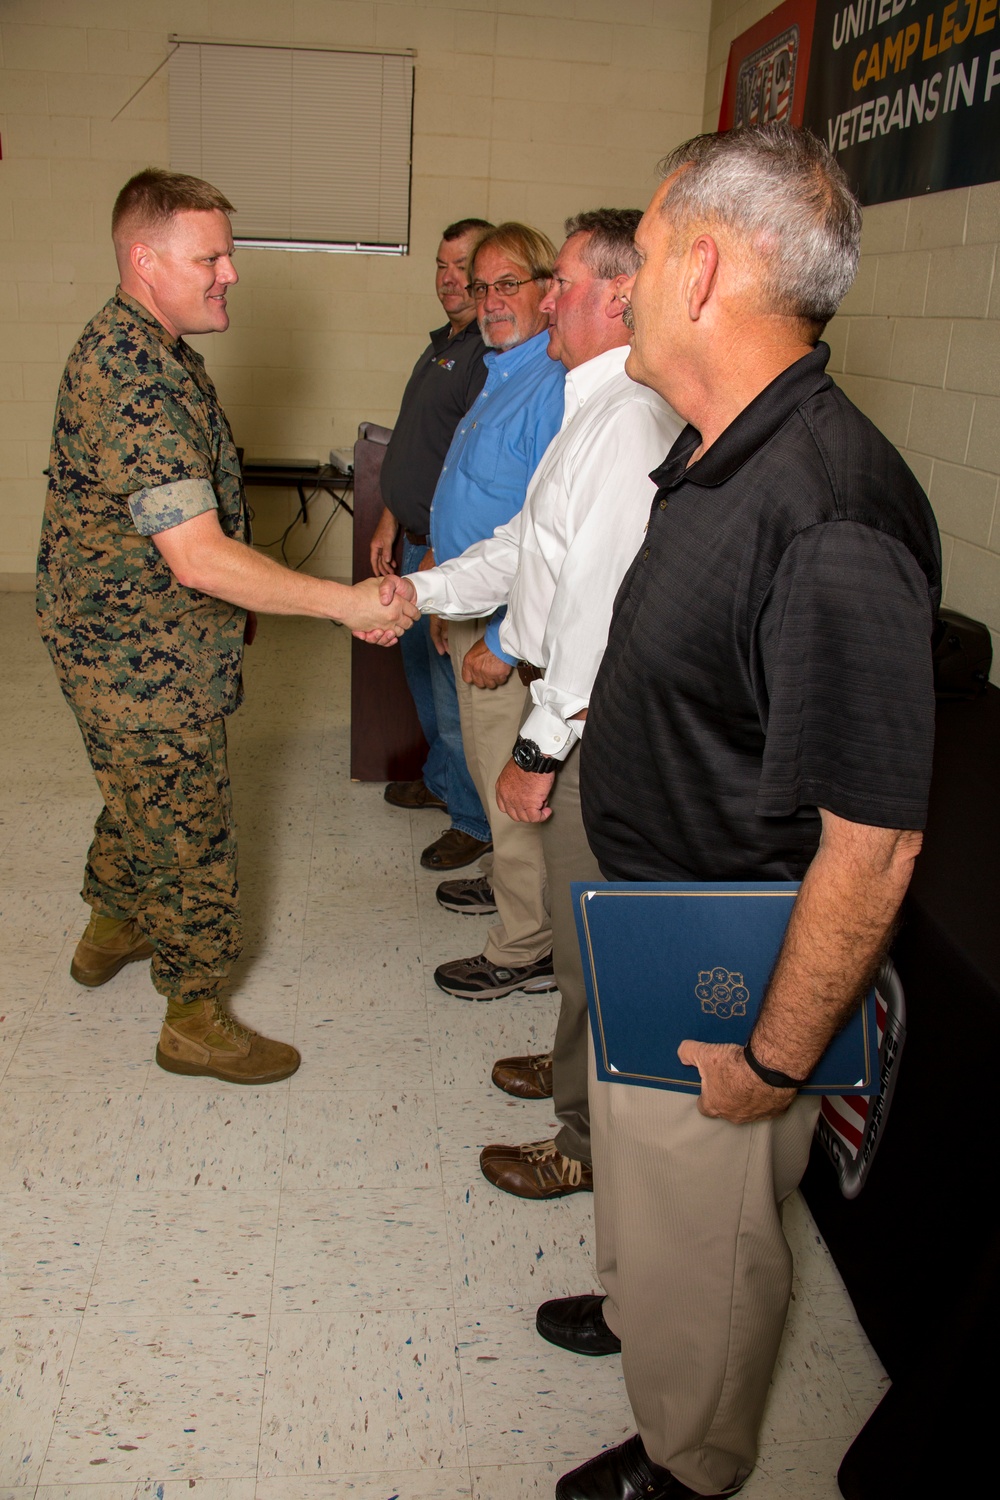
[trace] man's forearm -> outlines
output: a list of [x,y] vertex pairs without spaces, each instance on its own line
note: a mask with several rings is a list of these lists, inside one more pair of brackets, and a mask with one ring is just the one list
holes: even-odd
[[181,573],[175,568],[175,574],[183,585],[242,607],[263,613],[305,615],[335,619],[340,617],[338,611],[350,611],[351,590],[347,586],[292,570],[230,538],[222,537],[202,555],[188,560]]
[[372,578],[352,588],[291,570],[258,553],[246,544],[225,536],[220,529],[216,512],[212,509],[153,536],[153,540],[177,581],[184,587],[216,597],[246,609],[264,613],[306,615],[340,621],[354,629],[395,629],[400,622],[405,630],[404,615],[416,616],[412,608],[399,599],[387,608],[378,603],[379,580]]
[[848,1018],[873,979],[889,944],[895,920],[910,880],[922,837],[918,832],[890,830],[850,823],[824,811],[821,844],[803,879],[780,954],[752,1038],[753,1053],[760,1063],[796,1079],[807,1077],[832,1038]]

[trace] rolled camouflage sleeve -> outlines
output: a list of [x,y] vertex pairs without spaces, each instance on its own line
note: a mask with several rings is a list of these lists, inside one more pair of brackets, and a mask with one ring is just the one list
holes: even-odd
[[217,499],[212,485],[207,479],[185,479],[141,490],[128,497],[128,505],[137,531],[144,536],[154,535],[173,528],[209,510],[217,509]]

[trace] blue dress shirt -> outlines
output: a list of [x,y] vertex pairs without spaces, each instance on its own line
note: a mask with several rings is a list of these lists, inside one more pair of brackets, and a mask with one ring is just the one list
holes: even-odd
[[[430,517],[430,537],[436,563],[456,557],[510,520],[523,507],[528,482],[563,420],[565,368],[547,355],[548,333],[544,331],[512,349],[486,352],[488,372],[485,385],[454,433],[433,498]],[[500,648],[498,631],[506,610],[497,611],[484,636],[488,649],[507,662],[513,659]]]

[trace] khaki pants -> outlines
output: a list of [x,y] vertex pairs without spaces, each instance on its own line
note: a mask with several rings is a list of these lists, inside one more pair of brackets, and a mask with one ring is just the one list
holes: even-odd
[[503,686],[491,691],[464,684],[461,677],[463,659],[471,646],[483,636],[487,621],[452,621],[449,626],[450,653],[454,670],[466,760],[490,825],[494,848],[491,880],[500,921],[489,929],[483,953],[491,963],[513,968],[531,964],[550,952],[552,941],[540,824],[516,823],[498,810],[495,797],[495,782],[509,758],[524,715],[526,691],[515,670]]
[[784,1324],[791,1287],[792,1258],[781,1228],[780,1202],[797,1186],[807,1162],[820,1100],[801,1095],[780,1118],[742,1127],[700,1116],[695,1095],[596,1081],[591,1047],[590,1099],[593,1137],[596,1236],[599,1278],[608,1294],[603,1312],[610,1328],[622,1339],[624,1379],[637,1426],[650,1458],[700,1494],[716,1494],[741,1483],[755,1463],[757,1435]]
[[588,1101],[588,1049],[589,1021],[585,985],[570,888],[571,880],[603,881],[597,861],[590,849],[582,819],[579,785],[580,751],[576,745],[557,773],[550,801],[552,816],[541,825],[552,918],[554,970],[561,1000],[553,1050],[553,1103],[560,1126],[555,1138],[558,1149],[568,1157],[591,1163],[590,1119]]
[[88,858],[82,897],[98,914],[133,919],[155,946],[149,974],[156,989],[169,1000],[188,1002],[216,996],[242,948],[242,932],[237,881],[237,851],[226,757],[225,720],[219,718],[190,731],[106,731],[81,722],[83,738],[105,805],[97,820]]

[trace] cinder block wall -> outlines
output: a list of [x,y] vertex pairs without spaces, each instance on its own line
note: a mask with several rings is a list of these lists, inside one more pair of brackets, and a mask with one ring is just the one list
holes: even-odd
[[[360,419],[392,423],[408,369],[440,312],[429,286],[439,227],[457,215],[521,216],[557,237],[564,215],[602,202],[645,203],[659,154],[699,128],[714,128],[730,41],[769,10],[762,0],[511,0],[159,0],[2,0],[0,20],[0,576],[9,586],[28,586],[38,534],[53,400],[63,359],[82,326],[115,286],[107,227],[115,192],[132,170],[168,160],[166,69],[115,120],[111,118],[165,57],[168,34],[417,48],[411,256],[403,260],[243,251],[229,334],[199,341],[247,452],[315,456],[352,443]],[[1000,184],[868,209],[861,275],[829,333],[836,378],[898,445],[931,496],[944,535],[946,602],[987,621],[1000,637],[1000,292],[994,272],[1000,227]],[[349,522],[338,518],[309,566],[331,574],[348,572]],[[255,490],[259,536],[276,536],[294,513],[294,496]],[[320,499],[314,525],[292,541],[293,560],[309,548],[328,509]]]
[[[654,163],[663,152],[701,127],[710,13],[706,0],[230,0],[0,0],[0,514],[0,571],[9,586],[28,586],[37,544],[53,404],[62,364],[81,327],[113,290],[116,278],[108,228],[115,193],[130,174],[148,164],[168,164],[168,72],[162,70],[116,119],[112,118],[168,53],[167,35],[417,49],[411,253],[406,259],[244,250],[237,261],[241,282],[230,298],[230,332],[199,340],[240,442],[252,455],[325,456],[330,448],[352,445],[361,419],[392,425],[411,364],[442,315],[433,293],[433,258],[441,227],[461,215],[526,219],[558,240],[564,216],[599,204],[644,205],[655,182]],[[350,521],[336,519],[308,568],[336,575],[349,572]],[[270,539],[291,519],[296,501],[284,492],[255,490],[258,536]],[[316,523],[295,537],[289,556],[304,556],[329,510],[324,498],[315,505]]]
[[[996,261],[1000,232],[1000,182],[871,207],[865,211],[862,262],[856,282],[826,334],[832,350],[830,370],[849,396],[895,443],[932,500],[942,536],[946,604],[989,624],[994,641],[993,681],[1000,682],[1000,274]],[[774,7],[763,0],[713,0],[703,129],[716,128],[730,42]]]

